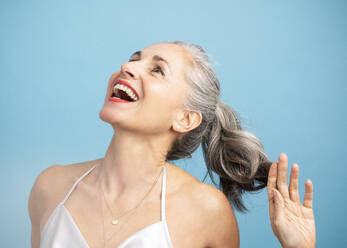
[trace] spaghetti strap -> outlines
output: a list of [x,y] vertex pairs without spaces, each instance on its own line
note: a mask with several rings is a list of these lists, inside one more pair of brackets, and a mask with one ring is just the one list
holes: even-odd
[[161,222],[163,223],[164,227],[165,237],[169,248],[173,248],[173,246],[169,231],[168,226],[166,219],[166,206],[165,202],[166,198],[166,191],[167,173],[167,168],[165,163],[164,168],[164,170],[162,184],[161,204]]
[[69,197],[72,192],[80,181],[86,176],[95,168],[97,164],[94,165],[94,166],[87,171],[80,177],[77,179],[67,194],[63,200],[61,204],[64,204],[65,202]]

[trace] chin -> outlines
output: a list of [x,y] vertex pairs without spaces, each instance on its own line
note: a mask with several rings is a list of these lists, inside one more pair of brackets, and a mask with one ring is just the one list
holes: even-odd
[[115,109],[111,107],[107,106],[103,106],[101,110],[99,112],[99,118],[103,121],[110,124],[113,128],[116,127],[129,130],[136,129],[138,126],[138,124],[129,122],[129,117],[124,114],[123,115],[121,111],[115,111]]
[[101,110],[99,112],[99,118],[105,122],[110,123],[108,124],[114,125],[120,122],[119,117],[119,115],[115,114],[113,109],[107,106],[103,106]]

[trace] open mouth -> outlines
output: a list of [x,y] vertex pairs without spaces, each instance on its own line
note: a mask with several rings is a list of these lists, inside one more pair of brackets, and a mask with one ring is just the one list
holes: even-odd
[[118,82],[113,86],[111,98],[112,97],[113,98],[123,99],[122,100],[130,102],[134,102],[138,100],[138,96],[130,86],[129,87],[124,84],[120,83],[122,82]]

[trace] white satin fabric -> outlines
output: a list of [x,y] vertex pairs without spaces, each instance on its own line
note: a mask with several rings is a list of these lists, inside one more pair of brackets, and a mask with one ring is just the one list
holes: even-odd
[[[88,173],[94,169],[96,165],[95,165],[81,176],[74,184],[62,202],[59,203],[48,219],[42,231],[40,238],[40,248],[90,248],[66,207],[65,208],[64,203],[77,185]],[[168,230],[165,213],[165,203],[166,181],[166,165],[164,165],[164,170],[162,183],[161,204],[161,221],[152,224],[138,231],[123,241],[115,248],[173,248],[172,242]]]

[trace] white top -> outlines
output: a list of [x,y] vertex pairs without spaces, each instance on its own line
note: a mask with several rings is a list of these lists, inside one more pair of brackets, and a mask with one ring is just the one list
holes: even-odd
[[[59,203],[48,219],[41,233],[40,240],[40,248],[90,248],[87,243],[81,232],[74,221],[68,210],[64,205],[65,202],[79,182],[90,172],[97,166],[95,164],[76,181],[62,202]],[[166,165],[165,163],[162,183],[161,202],[161,221],[152,224],[136,232],[120,243],[116,248],[173,248],[172,243],[166,222],[165,207],[166,177]]]

